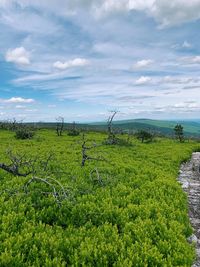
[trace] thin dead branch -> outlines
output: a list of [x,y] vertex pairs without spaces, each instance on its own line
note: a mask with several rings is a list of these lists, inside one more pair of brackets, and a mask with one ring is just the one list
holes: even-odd
[[114,118],[117,113],[117,111],[113,111],[112,115],[108,118],[107,122],[108,128],[108,135],[113,135],[113,131],[112,126],[113,120]]
[[103,180],[99,173],[98,169],[97,168],[93,169],[90,173],[90,177],[93,182],[97,182],[99,185],[103,186],[104,182],[103,184]]
[[11,163],[9,164],[4,163],[0,163],[0,168],[9,173],[10,173],[15,176],[20,176],[25,177],[31,174],[35,176],[38,172],[42,173],[41,172],[46,174],[48,172],[49,164],[53,157],[53,153],[49,153],[49,156],[44,160],[36,156],[31,158],[28,158],[26,154],[21,155],[17,154],[15,154],[10,150],[8,150],[6,154],[9,159]]
[[94,144],[91,146],[87,146],[86,143],[89,142],[85,139],[85,135],[83,133],[82,144],[82,157],[81,166],[83,167],[85,166],[85,162],[88,160],[102,161],[106,161],[106,159],[102,157],[93,157],[89,155],[88,156],[88,151],[97,147],[97,146],[98,145]]
[[43,194],[51,194],[59,205],[61,204],[62,200],[66,199],[67,197],[66,191],[65,190],[63,186],[60,182],[55,179],[48,177],[50,178],[45,178],[33,177],[30,179],[24,184],[23,189],[25,193],[28,193],[28,189],[31,184],[35,182],[37,183],[41,183],[45,184],[49,187],[51,188],[51,192],[43,192]]
[[62,136],[63,131],[64,127],[64,118],[63,117],[59,117],[57,118],[56,119],[57,123],[56,124],[56,130],[57,136]]
[[112,115],[108,118],[107,123],[107,128],[108,136],[106,142],[106,144],[111,144],[109,145],[115,144],[117,143],[117,139],[113,130],[113,120],[115,116],[118,112],[119,111],[112,111]]

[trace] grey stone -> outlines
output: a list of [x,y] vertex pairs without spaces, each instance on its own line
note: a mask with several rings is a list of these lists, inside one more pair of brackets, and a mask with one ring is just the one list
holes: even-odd
[[189,243],[195,243],[195,245],[198,241],[198,237],[197,239],[196,235],[193,234],[187,239]]
[[192,266],[193,267],[200,267],[200,174],[198,170],[199,170],[200,162],[200,152],[196,152],[192,154],[192,156],[191,160],[181,165],[179,173],[178,181],[181,183],[183,189],[187,194],[188,198],[189,212],[190,221],[194,231],[194,234],[192,235],[188,238],[188,242],[193,243],[195,244],[196,248],[196,260]]

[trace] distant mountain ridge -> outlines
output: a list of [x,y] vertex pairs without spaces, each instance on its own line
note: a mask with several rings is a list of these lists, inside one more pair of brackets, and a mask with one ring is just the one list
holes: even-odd
[[[187,120],[177,120],[172,121],[168,120],[169,121],[161,120],[141,119],[132,119],[128,120],[124,120],[114,121],[113,123],[113,127],[117,128],[121,128],[123,130],[139,130],[143,129],[150,130],[164,134],[170,135],[173,134],[173,129],[176,124],[179,123],[183,126],[185,135],[189,135],[200,136],[200,120],[191,121]],[[94,122],[94,123],[87,124],[93,126],[94,128],[94,126],[102,128],[106,126],[106,122]]]
[[[113,121],[113,128],[116,129],[126,131],[130,131],[135,132],[139,130],[145,130],[154,132],[162,135],[166,135],[170,136],[174,135],[174,130],[173,130],[176,124],[179,123],[183,126],[185,135],[188,136],[200,137],[200,120],[178,120],[174,121],[170,120],[163,120],[141,119],[130,119],[128,120],[119,120]],[[106,131],[107,129],[107,121],[102,122],[82,123],[75,123],[78,128],[94,131]],[[56,123],[54,122],[50,122],[46,123],[44,122],[41,122],[37,123],[28,123],[26,124],[38,126],[40,128],[56,128]],[[70,129],[68,128],[72,127],[72,123],[64,123],[65,127],[65,128]]]

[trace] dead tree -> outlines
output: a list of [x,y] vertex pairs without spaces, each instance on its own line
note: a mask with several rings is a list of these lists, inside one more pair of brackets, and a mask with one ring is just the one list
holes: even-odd
[[17,126],[18,128],[18,123],[16,119],[14,117],[13,120],[11,122],[11,130],[16,130]]
[[113,111],[113,114],[109,117],[107,122],[108,128],[108,134],[111,135],[113,134],[112,123],[114,118],[117,113],[117,111]]
[[[38,157],[36,157],[33,159],[28,159],[26,155],[14,155],[10,149],[7,153],[7,154],[11,162],[11,164],[0,163],[0,168],[13,175],[16,176],[26,177],[30,175],[31,178],[27,181],[26,181],[22,187],[22,191],[28,194],[30,185],[33,183],[37,183],[44,184],[50,188],[50,191],[43,190],[45,189],[41,187],[41,194],[46,195],[52,195],[55,200],[57,204],[61,205],[61,203],[64,199],[68,198],[68,193],[60,182],[55,179],[51,177],[43,178],[38,177],[37,174],[43,175],[48,175],[48,166],[51,160],[53,155],[50,153],[48,157],[44,160]],[[11,195],[18,193],[19,193],[19,190],[6,190],[6,192],[11,193]],[[40,166],[37,168],[38,164]]]
[[21,176],[25,177],[29,175],[31,172],[27,172],[23,173],[20,172],[17,165],[11,164],[12,165],[7,165],[3,163],[0,163],[0,168],[14,175],[15,176]]
[[8,150],[7,154],[11,162],[10,164],[0,163],[0,168],[14,175],[15,176],[21,176],[25,177],[32,173],[32,170],[29,168],[32,161],[25,158],[25,155],[14,155],[11,150]]
[[27,155],[23,154],[24,155],[15,154],[10,150],[7,151],[7,156],[10,160],[10,164],[2,163],[0,163],[0,168],[11,174],[15,176],[20,176],[25,177],[31,174],[34,175],[38,173],[38,172],[43,173],[48,173],[48,167],[49,163],[52,159],[53,155],[51,152],[48,157],[44,160],[38,156],[29,158]]
[[107,160],[102,157],[93,157],[88,155],[88,151],[97,147],[97,145],[95,143],[91,146],[87,146],[86,143],[89,142],[85,139],[85,135],[83,133],[82,143],[81,148],[82,146],[82,156],[81,167],[84,167],[85,166],[85,162],[89,160],[104,161],[105,161]]
[[56,118],[57,123],[56,124],[56,130],[57,136],[62,136],[63,131],[64,127],[64,118],[60,116],[61,117]]
[[19,122],[14,118],[10,120],[5,120],[0,122],[0,128],[8,130],[15,131],[22,123],[21,121]]
[[111,116],[108,118],[107,123],[107,127],[108,137],[106,143],[109,144],[116,144],[117,142],[117,140],[115,134],[113,130],[113,120],[115,116],[117,113],[117,111],[113,111]]

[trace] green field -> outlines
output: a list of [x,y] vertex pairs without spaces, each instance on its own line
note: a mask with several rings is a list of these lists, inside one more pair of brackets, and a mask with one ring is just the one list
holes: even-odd
[[[141,143],[135,139],[131,139],[132,145],[102,145],[88,151],[91,157],[100,157],[106,159],[105,161],[88,160],[85,167],[81,167],[81,135],[76,137],[70,137],[66,135],[58,137],[53,130],[39,130],[33,140],[16,140],[13,132],[0,130],[1,147],[0,162],[10,163],[5,151],[12,149],[13,153],[42,161],[51,153],[53,157],[46,172],[38,166],[36,173],[37,177],[44,178],[50,177],[61,183],[65,191],[65,196],[59,205],[53,195],[47,193],[52,190],[45,183],[32,183],[27,191],[23,190],[23,186],[32,176],[23,177],[15,176],[0,169],[0,203],[0,229],[0,266],[83,266],[87,267],[100,266],[123,266],[150,267],[163,266],[169,267],[180,266],[191,266],[195,256],[194,247],[186,241],[192,232],[188,217],[187,200],[186,196],[177,180],[180,163],[190,158],[192,151],[200,150],[200,144],[191,141],[183,143],[164,138],[159,138],[151,143]],[[86,137],[90,146],[94,143],[101,144],[106,137],[104,133],[87,133]],[[127,139],[124,134],[122,138]]]

